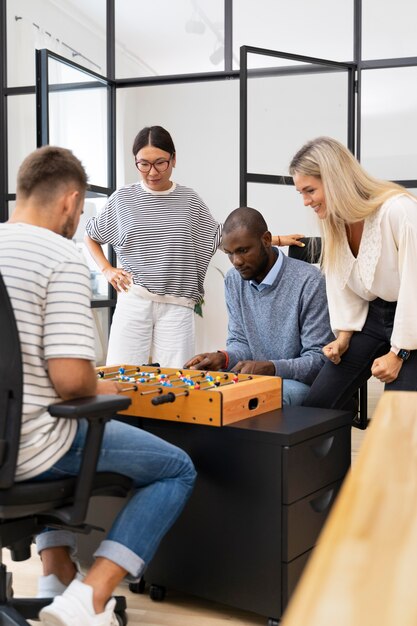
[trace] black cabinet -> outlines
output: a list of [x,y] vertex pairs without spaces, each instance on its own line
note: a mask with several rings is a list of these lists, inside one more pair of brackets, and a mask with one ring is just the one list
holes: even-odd
[[142,427],[186,450],[192,458],[198,472],[196,487],[182,515],[164,539],[145,575],[147,582],[181,591],[270,617],[279,619],[306,563],[350,464],[351,445],[350,428],[352,416],[347,412],[294,407],[282,409],[219,428],[143,419]]

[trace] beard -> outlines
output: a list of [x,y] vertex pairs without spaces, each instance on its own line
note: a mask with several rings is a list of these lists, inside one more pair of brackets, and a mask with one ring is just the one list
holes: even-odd
[[75,218],[72,216],[68,216],[68,217],[66,221],[63,225],[60,234],[64,237],[70,240],[73,238],[76,231]]
[[256,280],[261,282],[266,275],[268,266],[270,261],[270,258],[267,249],[263,246],[260,251],[259,258],[259,262],[253,272],[249,280]]

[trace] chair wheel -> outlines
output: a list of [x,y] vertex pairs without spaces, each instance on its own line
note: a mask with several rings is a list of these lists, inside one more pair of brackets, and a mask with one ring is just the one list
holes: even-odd
[[273,618],[268,618],[267,626],[279,626],[279,622],[280,620]]
[[152,584],[149,590],[149,594],[150,598],[154,601],[163,601],[165,597],[166,593],[166,588],[158,585]]
[[127,614],[125,611],[121,611],[123,612],[115,613],[116,618],[118,622],[118,626],[126,626],[128,622],[128,619]]
[[145,580],[143,577],[137,582],[135,582],[129,583],[129,589],[132,593],[143,594],[145,590]]

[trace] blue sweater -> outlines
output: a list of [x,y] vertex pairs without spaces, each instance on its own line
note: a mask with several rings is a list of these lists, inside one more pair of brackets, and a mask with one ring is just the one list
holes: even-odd
[[225,295],[228,312],[228,326],[227,349],[229,356],[229,369],[242,360],[273,361],[277,375],[285,379],[294,379],[311,385],[325,361],[321,348],[334,339],[330,328],[324,278],[318,268],[305,262],[283,256],[283,264],[272,286],[260,291],[253,287],[250,282],[243,280],[233,267],[225,276]]

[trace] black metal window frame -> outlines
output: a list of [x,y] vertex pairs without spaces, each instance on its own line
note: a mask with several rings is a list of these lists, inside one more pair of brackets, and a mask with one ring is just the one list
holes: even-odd
[[[102,76],[49,50],[36,50],[36,114],[37,148],[49,144],[49,93],[54,92],[64,92],[102,88],[106,88],[107,94],[107,176],[108,186],[104,187],[90,182],[86,197],[100,197],[105,196],[109,197],[116,187],[115,148],[115,114],[116,88],[114,80]],[[91,79],[91,81],[81,81],[76,83],[50,84],[49,79],[49,63],[50,59],[80,72]],[[98,299],[91,302],[93,308],[114,307],[116,303],[115,291],[109,284],[107,297]],[[115,265],[116,257],[112,247],[110,253],[110,262]]]
[[[355,77],[356,67],[354,63],[345,63],[293,54],[250,46],[241,46],[240,51],[240,97],[239,101],[240,109],[240,205],[244,206],[247,202],[247,186],[249,182],[254,183],[280,185],[293,184],[292,177],[284,175],[272,175],[248,172],[248,142],[247,138],[248,130],[248,79],[263,76],[305,75],[313,73],[346,72],[348,85],[347,130],[348,146],[350,150],[354,151],[355,125]],[[248,69],[248,58],[249,54],[295,62],[299,64],[265,69]]]

